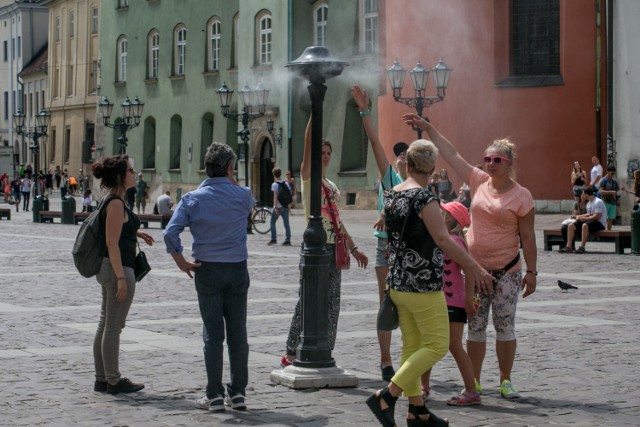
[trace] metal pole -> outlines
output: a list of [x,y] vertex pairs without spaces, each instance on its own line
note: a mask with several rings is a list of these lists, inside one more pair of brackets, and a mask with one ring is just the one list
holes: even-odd
[[249,140],[249,135],[250,133],[248,129],[249,115],[247,111],[246,112],[247,107],[245,107],[242,116],[242,121],[243,129],[241,137],[243,141],[244,145],[244,151],[245,169],[244,173],[245,177],[245,185],[251,189],[249,182],[249,144],[248,146]]
[[[424,106],[423,99],[422,97],[418,96],[416,100],[416,109],[417,113],[421,118],[422,116]],[[418,139],[422,139],[422,129],[420,128],[416,128],[418,137]]]
[[302,273],[301,283],[302,325],[301,341],[297,349],[297,359],[293,362],[294,366],[309,368],[326,368],[335,367],[335,362],[331,354],[331,349],[329,341],[329,324],[328,320],[329,298],[329,291],[328,280],[331,253],[326,246],[326,235],[322,222],[321,210],[322,178],[322,139],[323,107],[324,97],[327,89],[324,77],[317,76],[311,79],[308,88],[312,102],[311,137],[312,135],[310,214],[308,224],[303,236],[304,243],[301,258]]
[[35,185],[35,191],[34,195],[36,199],[39,195],[38,186],[39,186],[38,179],[39,171],[38,173],[39,167],[39,150],[38,139],[40,135],[37,130],[33,134],[33,146],[34,168],[34,172],[35,180],[32,175],[32,179],[34,179]]

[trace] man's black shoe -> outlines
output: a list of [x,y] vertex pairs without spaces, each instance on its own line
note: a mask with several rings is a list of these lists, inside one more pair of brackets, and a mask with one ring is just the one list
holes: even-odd
[[277,241],[275,240],[270,240],[268,243],[268,245],[272,245],[277,244]]
[[287,240],[283,242],[282,245],[283,246],[291,246],[291,242],[288,240]]
[[126,393],[130,393],[137,392],[141,390],[145,387],[144,384],[139,384],[131,382],[128,378],[123,378],[115,385],[107,384],[107,393],[111,394]]
[[94,386],[94,391],[99,392],[106,392],[108,387],[108,385],[107,381],[95,381]]

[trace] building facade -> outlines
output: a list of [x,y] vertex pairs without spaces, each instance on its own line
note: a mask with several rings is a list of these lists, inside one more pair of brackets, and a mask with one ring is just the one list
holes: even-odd
[[[30,163],[32,159],[29,149],[30,142],[23,136],[17,134],[14,129],[13,116],[18,110],[24,111],[25,101],[25,93],[24,84],[19,77],[21,70],[47,45],[47,9],[41,5],[39,1],[25,1],[3,0],[0,3],[0,133],[0,145],[13,147],[15,163]],[[45,84],[39,87],[46,88]]]
[[[309,116],[310,104],[305,82],[289,74],[286,64],[299,56],[307,45],[324,44],[336,56],[351,63],[343,76],[328,81],[324,127],[326,137],[333,142],[334,158],[328,174],[348,191],[350,204],[356,204],[360,189],[372,194],[376,176],[366,171],[376,168],[370,158],[358,114],[350,98],[349,90],[354,78],[377,66],[376,33],[373,28],[366,34],[372,41],[368,44],[362,42],[361,18],[364,6],[376,13],[377,1],[367,0],[299,2],[275,0],[214,1],[192,0],[187,9],[179,2],[106,2],[101,13],[101,80],[100,95],[106,96],[116,104],[113,115],[119,115],[118,104],[128,97],[138,96],[145,105],[140,127],[129,131],[127,151],[151,183],[152,197],[166,190],[191,190],[203,179],[203,153],[213,140],[228,142],[239,153],[238,178],[241,183],[249,185],[257,199],[268,205],[273,201],[269,193],[272,179],[271,169],[276,166],[297,171],[301,162],[304,131]],[[246,148],[237,134],[244,127],[222,114],[215,91],[225,83],[236,92],[246,84],[254,89],[259,83],[270,90],[265,115],[248,122],[249,144]],[[119,152],[118,133],[99,125],[97,134],[97,155]],[[235,96],[230,112],[238,113],[242,106]],[[337,7],[334,16],[326,13],[333,3]],[[267,131],[267,121],[274,121],[274,132]],[[376,20],[369,18],[368,24],[377,26]],[[246,167],[250,182],[244,181]]]
[[101,2],[97,0],[52,0],[44,3],[49,9],[49,22],[48,71],[49,81],[48,108],[51,115],[50,129],[48,133],[45,162],[47,169],[54,170],[57,165],[68,172],[69,176],[77,178],[83,174],[88,175],[94,152],[96,125],[96,105],[98,100],[100,52],[99,39]]

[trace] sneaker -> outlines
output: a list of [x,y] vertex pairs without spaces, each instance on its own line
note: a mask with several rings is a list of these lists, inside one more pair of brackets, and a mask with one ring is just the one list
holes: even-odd
[[[482,394],[483,390],[483,388],[480,383],[479,383],[477,379],[474,378],[474,383],[476,390],[479,394]],[[465,391],[464,389],[463,392]]]
[[108,385],[107,381],[95,381],[94,384],[94,391],[97,392],[107,392]]
[[116,385],[107,384],[107,393],[111,394],[126,393],[130,393],[137,392],[141,390],[145,387],[144,384],[133,383],[129,379],[125,378],[121,378]]
[[464,406],[481,405],[481,397],[479,392],[473,393],[464,391],[460,394],[452,397],[452,398],[446,401],[447,405],[454,406]]
[[277,244],[277,241],[275,240],[270,240],[268,243],[268,245],[273,245]]
[[427,402],[430,398],[431,387],[426,386],[422,386],[421,388],[422,396],[423,401]]
[[287,358],[286,354],[284,355],[283,355],[280,361],[280,364],[281,368],[284,368],[291,365],[293,363]]
[[580,247],[576,249],[575,253],[580,254],[584,254],[585,252],[585,248],[584,246],[580,246]]
[[291,246],[291,242],[289,240],[285,240],[282,244],[282,246]]
[[231,407],[232,409],[240,411],[246,411],[247,409],[245,402],[245,398],[246,397],[241,394],[236,394],[232,396],[227,395],[224,401],[226,405]]
[[510,380],[505,379],[502,383],[500,387],[500,392],[503,398],[508,399],[513,399],[520,398],[520,394],[519,393],[513,386]]
[[203,397],[197,400],[195,404],[196,408],[202,409],[214,412],[221,412],[225,411],[224,400],[222,396],[216,396],[210,400],[205,394]]

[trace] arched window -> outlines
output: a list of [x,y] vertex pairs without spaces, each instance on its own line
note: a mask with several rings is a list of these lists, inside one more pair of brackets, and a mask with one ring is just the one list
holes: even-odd
[[121,82],[126,82],[127,53],[128,49],[128,42],[126,36],[123,35],[118,38],[117,47],[117,77],[116,81]]
[[148,38],[148,61],[147,68],[148,66],[147,77],[149,79],[158,79],[159,49],[159,35],[158,31],[154,29],[149,33]]
[[204,157],[206,153],[208,148],[213,141],[213,137],[214,117],[212,113],[206,113],[202,118],[202,123],[201,121],[202,128],[201,132],[200,155],[199,169],[204,171]]
[[239,13],[237,13],[233,19],[232,53],[231,62],[231,68],[237,68],[238,64],[238,55],[239,35],[239,31],[238,27],[239,23]]
[[154,117],[148,116],[144,121],[143,144],[143,168],[154,169],[155,167],[156,139],[156,121]]
[[170,125],[169,169],[175,170],[180,169],[181,151],[182,127],[182,119],[180,115],[175,115],[171,118]]
[[175,46],[174,51],[174,75],[180,76],[184,76],[185,72],[186,47],[187,39],[187,31],[185,26],[181,24],[182,25],[177,26],[174,32],[174,42]]
[[314,38],[315,46],[326,46],[326,33],[328,10],[328,5],[321,3],[315,9],[313,14],[314,18]]
[[272,20],[271,15],[267,12],[259,15],[258,26],[259,30],[258,35],[258,45],[259,49],[258,56],[258,65],[271,65],[272,61],[271,51],[272,53]]
[[207,27],[208,29],[208,58],[207,71],[219,71],[220,67],[220,54],[221,32],[221,22],[216,16],[210,19]]
[[75,35],[75,17],[74,12],[72,9],[69,14],[69,35],[72,39]]

